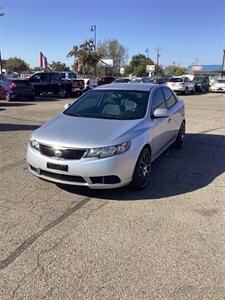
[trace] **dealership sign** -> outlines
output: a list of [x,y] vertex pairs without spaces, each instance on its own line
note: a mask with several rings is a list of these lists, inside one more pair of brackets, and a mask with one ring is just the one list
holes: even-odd
[[149,72],[150,73],[155,71],[155,65],[146,65],[146,72]]
[[201,66],[197,65],[199,66],[195,65],[197,66],[192,66],[192,71],[201,71],[203,68],[203,66]]

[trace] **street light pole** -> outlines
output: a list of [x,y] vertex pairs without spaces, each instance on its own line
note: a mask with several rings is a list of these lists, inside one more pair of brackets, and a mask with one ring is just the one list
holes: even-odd
[[[0,66],[1,78],[3,81],[3,76],[2,71],[3,69],[2,64],[1,49],[0,50]],[[1,17],[5,15],[5,14],[2,7],[0,7],[0,15]]]

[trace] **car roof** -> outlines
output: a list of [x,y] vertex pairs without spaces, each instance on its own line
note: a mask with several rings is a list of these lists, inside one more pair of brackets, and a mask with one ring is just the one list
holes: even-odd
[[115,83],[117,84],[112,83],[110,84],[102,85],[95,88],[95,90],[126,90],[143,91],[151,91],[152,88],[156,86],[158,86],[158,84],[154,84],[146,83],[148,84],[142,83]]

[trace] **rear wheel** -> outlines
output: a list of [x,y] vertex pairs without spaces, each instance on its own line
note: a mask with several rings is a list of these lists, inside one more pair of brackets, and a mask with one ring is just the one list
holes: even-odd
[[63,88],[59,88],[58,93],[59,98],[66,98],[67,96],[67,90],[66,89],[62,87]]
[[136,164],[135,169],[133,176],[132,182],[131,183],[131,187],[136,190],[141,190],[145,188],[148,184],[150,179],[151,167],[151,155],[150,151],[146,146],[141,152],[138,159]]
[[179,130],[176,140],[174,144],[176,148],[180,149],[183,145],[185,136],[185,122],[183,121]]

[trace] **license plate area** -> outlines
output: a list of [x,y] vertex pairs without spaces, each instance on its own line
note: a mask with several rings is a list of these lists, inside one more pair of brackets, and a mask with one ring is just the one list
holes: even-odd
[[64,165],[51,163],[48,162],[47,164],[47,168],[52,169],[63,171],[69,172],[68,171],[68,165]]

